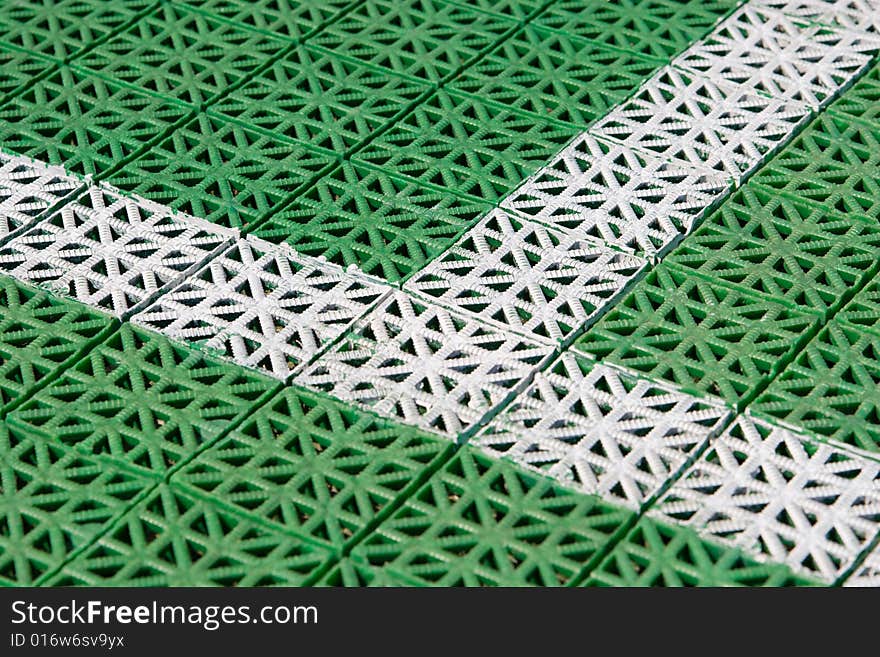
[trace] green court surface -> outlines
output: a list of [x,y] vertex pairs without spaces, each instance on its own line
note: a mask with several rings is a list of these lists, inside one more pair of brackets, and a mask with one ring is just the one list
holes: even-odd
[[0,586],[801,586],[880,585],[880,4],[873,0],[545,0],[8,0],[0,5]]

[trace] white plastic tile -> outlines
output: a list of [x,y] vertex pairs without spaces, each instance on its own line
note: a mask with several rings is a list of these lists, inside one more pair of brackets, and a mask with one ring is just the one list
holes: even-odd
[[814,25],[798,20],[776,11],[762,10],[747,5],[726,20],[708,37],[692,46],[675,60],[674,65],[717,83],[721,81],[783,101],[801,103],[816,111],[823,106],[869,63],[880,45],[880,37],[859,31]]
[[82,195],[14,237],[0,251],[0,272],[24,282],[41,285],[59,294],[67,296],[120,317],[127,316],[161,290],[173,284],[236,236],[236,232],[184,215],[174,213],[165,207],[144,199],[125,197],[108,188],[93,185]]
[[775,10],[797,19],[873,35],[880,33],[880,0],[750,0],[750,6],[756,9],[766,9]]
[[492,453],[505,456],[526,467],[536,470],[589,494],[596,494],[626,506],[638,508],[664,485],[710,437],[719,431],[730,412],[720,401],[699,399],[616,368],[591,362],[572,353],[564,353],[547,371],[536,375],[534,383],[471,441]]
[[735,545],[766,561],[785,563],[794,570],[830,583],[840,577],[880,531],[880,464],[863,456],[804,438],[790,431],[741,415],[728,431],[712,441],[708,450],[661,499],[650,514],[691,526],[706,538]]
[[32,221],[41,214],[83,186],[83,182],[67,174],[62,167],[45,165],[24,157],[10,155],[0,152],[0,239]]
[[468,231],[455,245],[416,276],[404,287],[448,307],[532,336],[538,339],[556,341],[566,338],[613,300],[647,263],[642,259],[622,253],[576,235],[567,235],[514,216],[503,210],[495,210]]
[[525,386],[527,379],[550,355],[552,348],[512,333],[504,332],[467,317],[417,300],[400,291],[396,291],[376,309],[355,325],[352,332],[293,378],[296,384],[323,391],[335,397],[358,404],[386,416],[452,437],[467,431],[495,407]]
[[869,553],[864,560],[844,582],[844,587],[867,587],[876,588],[880,587],[880,545],[879,545]]
[[719,172],[737,181],[759,165],[772,150],[790,138],[798,126],[809,117],[809,108],[802,103],[759,95],[746,87],[712,81],[700,75],[665,67],[643,85],[633,98],[614,108],[592,128],[591,132],[600,138],[614,140],[630,148],[639,149],[695,167],[702,167]]
[[319,350],[341,334],[387,292],[389,288],[331,264],[297,254],[285,245],[274,245],[252,237],[237,241],[229,248],[133,318],[134,322],[177,339],[203,343],[207,348],[221,351],[238,364],[262,370],[283,380],[299,365],[317,354]]
[[503,202],[502,206],[559,229],[577,231],[621,249],[653,255],[659,252],[679,235],[685,233],[713,201],[727,192],[728,184],[727,176],[686,163],[676,162],[611,141],[599,139],[588,133],[579,137],[559,154],[555,160],[532,176]]

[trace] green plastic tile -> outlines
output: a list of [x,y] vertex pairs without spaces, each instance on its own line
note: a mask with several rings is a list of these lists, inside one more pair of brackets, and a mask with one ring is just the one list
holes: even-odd
[[276,208],[335,160],[333,156],[247,129],[236,123],[201,114],[191,122],[108,179],[110,184],[167,206],[227,227],[238,227],[248,224]]
[[77,551],[87,546],[117,517],[124,513],[148,484],[143,478],[116,468],[100,459],[82,454],[55,441],[10,428],[0,422],[0,585],[31,586],[58,568]]
[[880,131],[880,66],[876,65],[829,107],[828,111],[837,117],[850,120],[856,120],[864,122],[870,126],[876,131]]
[[876,276],[873,280],[854,295],[852,299],[835,317],[839,320],[857,327],[862,331],[868,331],[880,336],[880,276]]
[[880,452],[880,337],[863,331],[857,327],[832,320],[805,348],[751,407],[753,411],[798,429],[805,429],[817,436],[869,451]]
[[663,263],[644,279],[579,340],[578,348],[594,357],[629,368],[653,379],[670,382],[696,394],[706,393],[718,396],[735,406],[765,386],[779,370],[783,362],[794,354],[811,329],[818,323],[818,316],[694,277],[688,273]]
[[715,282],[731,285],[804,310],[810,309],[827,317],[839,308],[846,295],[858,289],[873,272],[880,261],[880,224],[867,218],[839,215],[832,211],[777,195],[764,188],[748,185],[731,196],[694,234],[689,236],[666,258],[667,262]]
[[880,136],[875,128],[824,112],[815,120],[793,141],[766,165],[757,171],[752,181],[775,192],[808,201],[843,214],[868,215],[875,219],[880,218]]
[[286,241],[301,253],[326,259],[341,266],[355,265],[361,270],[393,282],[421,269],[453,243],[458,234],[491,210],[490,206],[459,198],[444,191],[393,178],[382,172],[345,163],[298,196],[295,202],[283,212],[275,214],[255,231],[256,236],[275,242]]
[[77,64],[138,88],[197,105],[204,103],[252,74],[253,70],[281,51],[288,42],[167,3],[163,3],[160,9],[78,59]]
[[304,584],[313,573],[331,558],[330,553],[226,511],[215,503],[198,500],[171,487],[160,485],[156,492],[129,512],[91,547],[69,563],[48,584],[55,586],[292,586]]
[[491,202],[499,201],[560,151],[578,133],[575,128],[541,120],[468,97],[440,91],[395,124],[391,129],[374,140],[352,159],[411,179],[421,184],[430,184],[447,189],[451,192]]
[[137,15],[155,4],[153,0],[16,0],[3,2],[0,8],[0,39],[22,49],[63,60],[75,56],[85,48],[89,47],[97,40],[105,37],[134,19]]
[[468,68],[447,86],[453,91],[470,94],[479,99],[491,101],[512,109],[533,114],[541,120],[555,119],[583,129],[623,101],[660,66],[656,61],[534,26],[526,26],[473,66]]
[[299,40],[325,23],[331,20],[341,11],[353,4],[355,0],[297,0],[293,2],[286,0],[184,0],[189,7],[216,15],[239,25],[295,40]]
[[59,299],[38,289],[20,284],[4,275],[0,280],[0,411],[5,410],[36,386],[74,362],[92,342],[100,339],[101,335],[115,328],[115,322],[108,317],[81,304]]
[[182,106],[108,82],[97,76],[63,66],[52,75],[29,87],[0,109],[0,148],[64,167],[67,171],[82,175],[104,173],[135,152],[186,115],[186,110]]
[[319,50],[300,47],[212,107],[210,111],[233,118],[247,126],[255,126],[268,130],[276,136],[290,137],[320,148],[340,152],[350,149],[370,136],[427,90],[428,85],[388,74]]
[[715,24],[739,3],[735,0],[684,1],[680,0],[563,0],[553,4],[535,20],[536,24],[553,28],[562,32],[639,54],[652,56],[667,61],[709,32]]
[[668,526],[643,517],[622,542],[618,544],[586,582],[585,586],[670,587],[779,587],[812,585],[811,581],[795,575],[784,564],[760,563],[745,555],[738,549],[707,542],[689,528]]
[[459,70],[483,51],[491,47],[518,23],[512,20],[437,0],[411,0],[404,2],[393,0],[368,0],[316,35],[310,42],[326,48],[337,54],[358,60],[393,73],[436,83]]
[[126,467],[160,477],[207,442],[217,437],[245,414],[264,396],[277,387],[273,380],[243,368],[227,365],[152,333],[123,324],[121,328],[24,405],[9,415],[10,424],[41,433],[88,454],[104,454]]
[[241,515],[249,515],[286,531],[340,550],[378,518],[387,507],[407,494],[432,463],[448,455],[453,444],[432,438],[414,429],[398,425],[333,401],[293,388],[285,388],[271,404],[259,410],[239,429],[200,456],[172,479],[178,486],[191,489],[203,498],[220,500]]
[[402,576],[393,572],[386,568],[375,568],[360,564],[348,558],[344,558],[322,578],[315,585],[325,587],[344,587],[348,588],[361,587],[410,587],[419,586],[419,582],[413,582]]
[[23,85],[29,85],[34,79],[55,66],[48,60],[37,56],[31,53],[4,47],[0,43],[0,99]]
[[543,5],[547,4],[547,0],[444,0],[448,4],[452,4],[493,14],[507,18],[519,20],[524,20],[541,8]]
[[491,458],[465,447],[399,510],[351,553],[356,560],[377,568],[386,568],[428,585],[504,585],[509,586],[569,584],[634,517],[630,512],[606,505],[598,499],[561,488],[552,480],[528,473],[504,461]]

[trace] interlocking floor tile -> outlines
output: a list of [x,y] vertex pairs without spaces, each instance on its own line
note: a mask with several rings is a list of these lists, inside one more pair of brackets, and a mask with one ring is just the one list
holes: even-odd
[[294,387],[284,388],[269,405],[258,410],[240,427],[173,477],[172,482],[207,499],[220,499],[239,514],[259,520],[322,545],[339,550],[357,538],[391,506],[407,496],[434,463],[447,458],[453,446],[449,442],[430,437],[416,429],[403,426]]
[[823,106],[869,64],[880,45],[880,38],[849,30],[807,24],[775,11],[768,11],[749,3],[729,18],[710,36],[692,46],[674,61],[676,66],[702,75],[714,82],[724,81],[781,100],[798,102],[817,110]]
[[59,567],[78,550],[84,548],[110,526],[114,519],[120,517],[148,486],[150,482],[141,477],[114,467],[99,457],[84,455],[50,438],[44,438],[0,424],[0,528],[0,585],[15,586],[32,586]]
[[343,59],[326,52],[306,47],[296,49],[250,81],[247,85],[231,93],[212,106],[208,111],[232,118],[247,126],[258,126],[278,136],[290,137],[319,148],[340,152],[352,148],[367,138],[429,89],[427,85],[370,68],[357,62]]
[[444,586],[462,585],[557,586],[570,583],[635,518],[629,511],[603,503],[599,498],[564,489],[548,478],[526,472],[507,462],[489,457],[465,446],[451,462],[433,477],[392,516],[352,552],[353,559],[364,564],[402,574],[423,585]]
[[502,206],[561,229],[574,230],[622,249],[655,255],[692,226],[716,200],[726,193],[729,186],[725,176],[707,169],[696,168],[687,163],[678,163],[610,141],[598,139],[588,133],[579,137],[551,162],[528,179],[503,202]]
[[848,324],[833,319],[800,353],[793,363],[788,365],[752,407],[755,412],[771,418],[776,422],[807,430],[818,436],[872,452],[880,452],[880,337]]
[[160,205],[141,199],[122,196],[108,187],[93,186],[80,197],[14,238],[0,249],[0,271],[19,280],[41,285],[51,290],[122,318],[136,311],[158,293],[173,284],[235,237],[236,232],[190,217],[181,216]]
[[618,369],[595,363],[570,352],[564,354],[544,372],[537,374],[534,383],[471,441],[491,454],[509,458],[520,465],[543,473],[573,488],[628,507],[638,508],[656,493],[721,426],[729,415],[729,410],[717,400],[700,399],[654,383]]
[[405,289],[433,298],[439,304],[541,339],[554,341],[563,340],[607,306],[647,264],[641,259],[614,251],[578,236],[570,236],[518,218],[497,209],[465,233],[456,244],[407,283]]
[[9,425],[38,433],[89,455],[104,455],[118,465],[160,479],[183,460],[189,458],[204,444],[216,438],[247,413],[258,402],[278,388],[278,382],[243,368],[231,366],[155,334],[124,323],[119,330],[84,356],[81,360],[8,416]]
[[174,339],[203,344],[205,348],[223,353],[234,363],[258,369],[283,380],[300,364],[308,361],[344,331],[386,293],[387,288],[366,278],[305,256],[299,256],[288,247],[275,245],[251,237],[238,241],[133,318],[134,323],[150,328]]
[[709,449],[683,476],[658,503],[654,515],[671,519],[694,528],[704,537],[739,547],[763,561],[785,563],[795,571],[831,583],[841,576],[880,530],[880,463],[805,439],[784,429],[742,416],[727,432],[712,442]]
[[4,238],[9,234],[31,223],[41,215],[82,188],[84,182],[67,174],[62,167],[47,165],[28,158],[0,152],[0,238]]
[[733,405],[740,405],[765,386],[778,373],[785,362],[797,353],[819,321],[817,315],[698,278],[664,263],[657,267],[585,334],[577,344],[579,349],[607,362],[623,366],[650,378],[675,384],[687,392],[716,395]]
[[228,511],[222,504],[197,499],[166,485],[160,485],[156,492],[129,512],[105,535],[79,556],[66,565],[49,583],[53,586],[288,586],[302,585],[318,567],[330,560],[331,553]]
[[617,141],[630,148],[641,149],[686,165],[714,170],[737,181],[760,165],[771,152],[789,139],[810,114],[808,107],[798,102],[764,96],[747,88],[666,67],[643,85],[633,98],[614,108],[591,129],[598,137]]
[[401,292],[394,292],[389,298],[357,324],[333,349],[320,357],[294,379],[296,383],[369,408],[380,414],[452,437],[470,429],[484,416],[520,389],[530,374],[542,364],[552,351],[550,347],[481,323],[468,317],[426,304]]

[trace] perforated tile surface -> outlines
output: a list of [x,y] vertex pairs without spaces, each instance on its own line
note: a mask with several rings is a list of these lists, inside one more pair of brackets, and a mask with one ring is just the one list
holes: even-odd
[[875,0],[17,0],[0,4],[0,585],[645,586],[880,586],[880,154],[880,4]]

